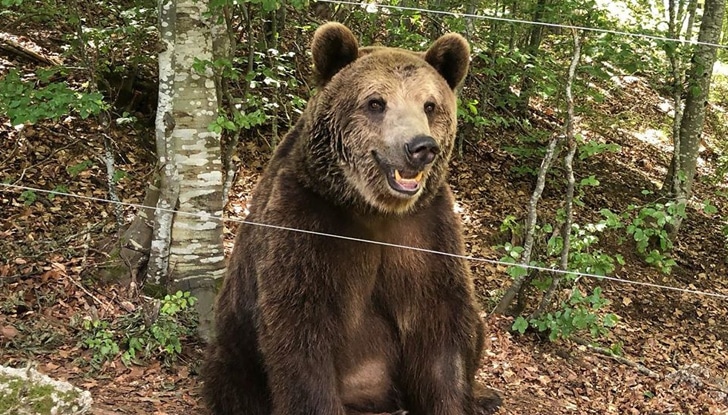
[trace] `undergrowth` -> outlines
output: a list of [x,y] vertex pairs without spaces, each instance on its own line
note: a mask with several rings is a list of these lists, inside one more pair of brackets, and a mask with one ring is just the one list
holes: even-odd
[[124,365],[140,364],[151,359],[159,359],[166,365],[173,363],[182,352],[182,339],[194,335],[197,322],[194,307],[197,299],[188,292],[179,291],[174,294],[165,296],[162,300],[153,300],[144,307],[138,308],[113,320],[103,320],[86,317],[81,321],[78,336],[80,345],[92,353],[88,362],[94,369],[101,369],[104,363],[119,358]]

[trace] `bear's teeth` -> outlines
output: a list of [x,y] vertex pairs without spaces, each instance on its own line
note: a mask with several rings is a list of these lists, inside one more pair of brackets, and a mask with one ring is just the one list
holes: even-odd
[[408,182],[414,182],[419,183],[422,179],[424,175],[424,174],[421,170],[414,178],[408,179],[403,179],[399,171],[400,170],[395,169],[394,171],[394,175],[395,181],[399,182],[403,181]]

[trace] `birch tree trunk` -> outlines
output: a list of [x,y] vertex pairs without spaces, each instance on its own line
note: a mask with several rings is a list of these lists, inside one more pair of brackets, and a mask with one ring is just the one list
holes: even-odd
[[[663,187],[674,189],[674,196],[678,202],[690,199],[695,176],[700,143],[705,120],[705,109],[709,93],[713,69],[717,53],[716,47],[700,44],[695,46],[691,67],[687,75],[687,95],[683,112],[682,121],[679,126],[679,133],[676,137],[676,148],[674,152],[671,165]],[[699,33],[698,42],[717,44],[720,39],[725,8],[725,0],[706,0]],[[677,223],[673,233],[677,234],[679,223]]]
[[223,34],[224,29],[214,22],[214,17],[205,17],[208,2],[191,0],[160,0],[160,31],[163,49],[159,56],[159,99],[156,122],[156,141],[161,178],[160,195],[156,206],[147,278],[147,283],[174,291],[178,290],[189,291],[198,299],[197,306],[200,319],[200,334],[205,338],[211,334],[212,309],[217,281],[224,275],[225,265],[222,237],[223,184],[220,135],[207,129],[216,118],[219,106],[214,75],[209,67],[201,73],[192,68],[195,60],[212,61],[214,57],[214,40]]

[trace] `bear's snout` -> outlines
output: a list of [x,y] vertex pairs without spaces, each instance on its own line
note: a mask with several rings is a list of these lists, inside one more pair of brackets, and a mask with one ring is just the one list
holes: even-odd
[[418,170],[422,170],[426,165],[432,163],[435,158],[440,151],[440,147],[439,146],[432,137],[425,135],[416,136],[408,142],[404,144],[404,148],[407,159],[412,166],[413,167]]

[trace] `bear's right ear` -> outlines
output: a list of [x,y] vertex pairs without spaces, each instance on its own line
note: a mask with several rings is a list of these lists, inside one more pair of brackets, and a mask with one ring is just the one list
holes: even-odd
[[436,40],[426,52],[424,58],[432,66],[440,73],[447,82],[450,87],[454,90],[460,85],[468,72],[470,55],[470,48],[468,42],[460,35],[453,33],[444,35]]
[[357,59],[359,52],[358,41],[351,31],[345,26],[339,23],[331,22],[319,27],[314,34],[312,44],[312,53],[313,57],[315,78],[317,86],[323,86],[337,73],[343,68],[352,62]]

